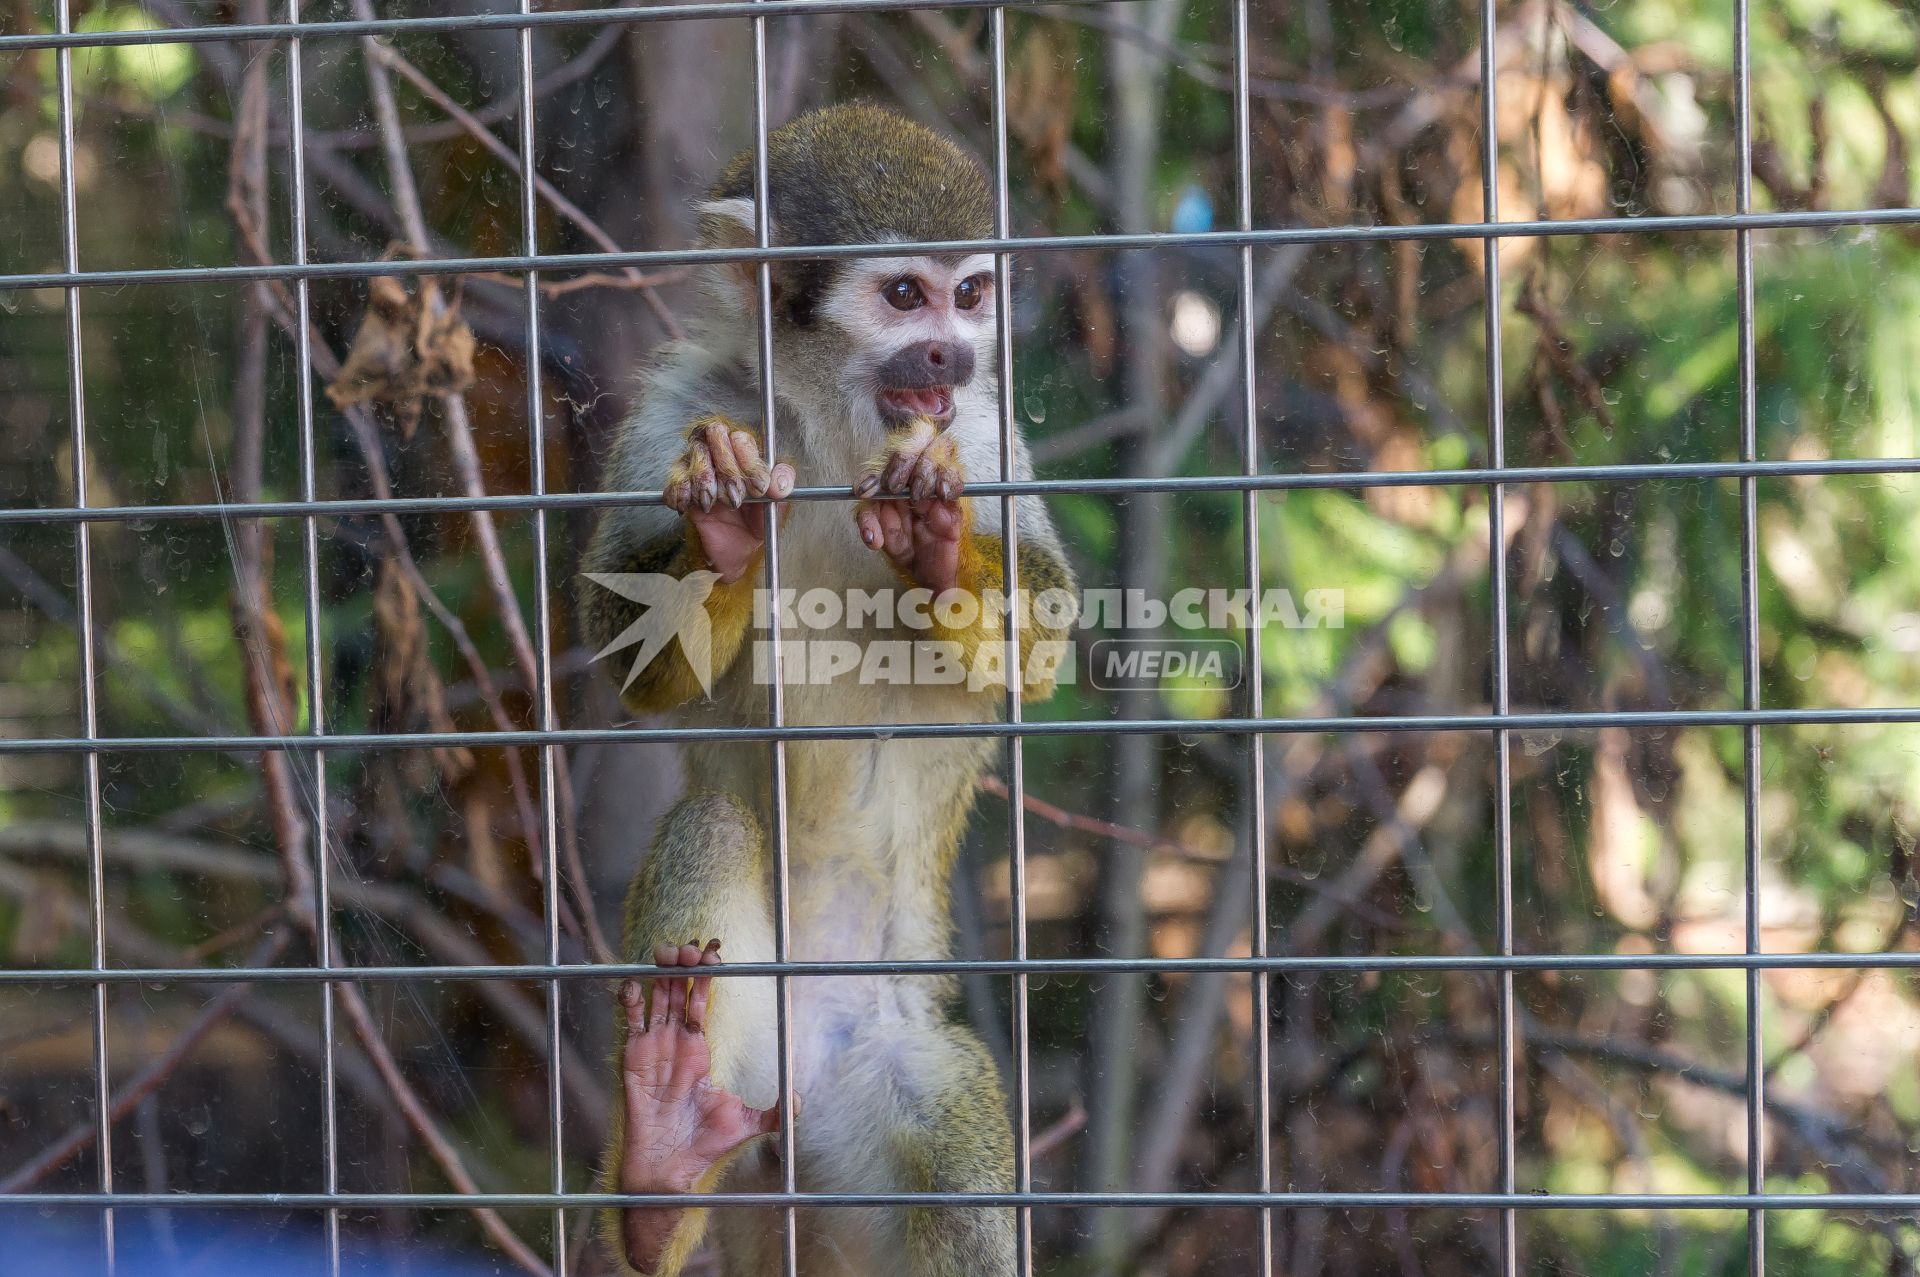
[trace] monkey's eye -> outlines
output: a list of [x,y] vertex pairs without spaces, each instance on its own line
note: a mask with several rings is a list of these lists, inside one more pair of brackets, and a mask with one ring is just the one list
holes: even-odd
[[919,308],[925,304],[925,296],[917,280],[910,278],[899,278],[882,286],[882,294],[893,308],[902,311],[909,311]]
[[985,275],[977,275],[963,280],[956,285],[954,295],[954,304],[958,310],[972,310],[978,306],[986,293],[987,279]]

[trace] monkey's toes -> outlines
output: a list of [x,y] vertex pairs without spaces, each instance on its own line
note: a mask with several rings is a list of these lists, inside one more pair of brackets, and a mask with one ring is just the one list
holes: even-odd
[[[711,995],[712,977],[695,975],[690,981],[684,977],[661,978],[669,994],[665,1003],[667,1024],[681,1023],[696,1033],[702,1031]],[[656,966],[674,968],[710,967],[720,964],[721,939],[715,937],[702,944],[692,941],[679,945],[664,942],[655,947],[654,959]],[[660,1013],[657,1005],[649,1021]]]

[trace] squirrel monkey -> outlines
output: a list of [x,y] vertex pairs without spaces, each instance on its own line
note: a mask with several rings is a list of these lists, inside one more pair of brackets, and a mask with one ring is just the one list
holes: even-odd
[[[584,557],[586,573],[709,573],[710,691],[677,643],[657,652],[625,689],[628,708],[691,723],[764,720],[770,691],[749,653],[764,624],[753,605],[769,517],[779,517],[783,580],[797,588],[1001,596],[1072,590],[1072,578],[1043,503],[1017,499],[1017,583],[1003,582],[1002,502],[965,496],[966,481],[1000,477],[994,273],[987,254],[778,261],[771,271],[778,458],[766,454],[760,412],[757,267],[712,267],[708,303],[690,338],[664,348],[610,457],[609,489],[663,491],[664,505],[607,510]],[[666,814],[626,898],[623,957],[672,971],[619,991],[616,1118],[601,1177],[606,1192],[778,1191],[776,999],[772,979],[700,977],[713,963],[773,960],[772,851],[757,817],[772,790],[771,749],[697,742],[685,754],[693,791]],[[950,1015],[956,988],[950,977],[831,976],[792,980],[796,1180],[802,1191],[1003,1192],[1013,1189],[1013,1149],[1003,1093],[988,1050]],[[792,958],[799,961],[944,959],[951,954],[947,884],[992,738],[796,740],[786,748]],[[947,140],[880,107],[846,104],[810,113],[771,133],[766,148],[775,244],[965,241],[994,234],[993,205],[980,168]],[[802,1272],[863,1277],[998,1277],[1016,1270],[1014,1215],[1007,1208],[820,1208],[798,1212]],[[1043,643],[1060,652],[1067,620],[1021,612],[1019,671],[983,683],[861,680],[854,671],[786,687],[786,719],[795,724],[985,722],[1002,715],[1010,676],[1029,700],[1052,693]],[[726,1277],[764,1277],[780,1271],[782,1216],[777,1210],[660,1207],[606,1211],[606,1240],[632,1272],[678,1275],[712,1223]],[[1005,639],[1000,611],[935,611],[924,628],[838,626],[828,638],[945,644],[965,664]],[[741,248],[756,242],[752,156],[733,160],[699,209],[704,246]],[[586,640],[602,649],[641,613],[620,594],[588,584],[581,605]],[[785,502],[800,475],[817,485],[849,484],[850,501]],[[1012,474],[1032,474],[1017,439]]]

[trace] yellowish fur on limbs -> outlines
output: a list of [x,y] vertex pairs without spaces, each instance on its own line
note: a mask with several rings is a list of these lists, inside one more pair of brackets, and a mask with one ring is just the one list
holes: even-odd
[[[1017,543],[1016,549],[1017,592],[1005,591],[1005,543],[1001,536],[976,531],[971,498],[962,496],[958,502],[963,516],[956,589],[973,596],[974,605],[964,610],[972,621],[956,626],[942,623],[946,610],[938,606],[927,609],[929,624],[923,633],[926,641],[953,644],[963,667],[973,670],[983,648],[1005,643],[1006,616],[992,601],[1004,599],[1009,607],[1021,593],[1031,599],[1051,589],[1070,590],[1073,580],[1055,555]],[[1059,642],[1066,637],[1066,628],[1042,624],[1031,605],[1020,615],[1018,660],[1023,673],[1022,702],[1043,702],[1056,690],[1052,663],[1033,660],[1037,645]],[[893,564],[896,576],[909,588],[916,585],[909,571]]]

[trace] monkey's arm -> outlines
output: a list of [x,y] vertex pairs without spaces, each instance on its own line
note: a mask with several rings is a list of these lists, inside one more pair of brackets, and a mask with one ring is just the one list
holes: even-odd
[[[717,415],[705,415],[667,444],[657,423],[640,423],[624,435],[609,472],[628,490],[657,485],[662,493],[663,507],[613,509],[601,519],[582,564],[588,574],[657,574],[680,580],[696,571],[716,576],[702,604],[710,626],[706,670],[715,679],[737,659],[749,625],[768,512],[762,498],[778,502],[793,490],[792,466],[762,461],[756,435]],[[704,691],[679,639],[660,649],[626,687],[624,701],[636,712],[655,712],[673,707]],[[600,582],[588,580],[581,598],[583,634],[598,652],[614,641],[640,614],[640,606]],[[674,445],[680,452],[663,466],[657,458]]]
[[[1019,664],[1023,701],[1038,701],[1050,697],[1073,609],[1073,577],[1043,503],[1030,496],[1012,502],[1017,532],[1013,588],[1007,585],[1005,543],[997,522],[984,528],[973,499],[963,495],[965,476],[955,438],[925,418],[896,430],[866,465],[855,485],[855,522],[861,538],[871,548],[883,552],[902,582],[934,592],[925,638],[951,645],[969,673],[985,672],[998,652],[981,649],[1004,644],[1006,619],[1002,607],[1018,607]],[[950,611],[938,602],[950,589],[972,596],[973,606]],[[999,513],[998,498],[982,509]]]
[[[1057,657],[1035,661],[1034,653],[1055,653],[1068,636],[1067,627],[1051,608],[1033,602],[1049,591],[1063,591],[1070,596],[1075,583],[1071,570],[1055,545],[1037,537],[1016,537],[1015,549],[1016,586],[1008,590],[1005,578],[1005,540],[1000,534],[980,531],[975,524],[971,498],[959,499],[960,535],[956,587],[982,600],[1005,598],[1012,607],[1018,599],[1026,599],[1018,619],[1019,667],[1022,672],[1022,701],[1044,701],[1053,694]],[[966,668],[973,669],[983,645],[1004,645],[1006,619],[998,608],[982,606],[972,611],[972,623],[952,627],[940,623],[938,609],[930,610],[929,638],[954,644]]]

